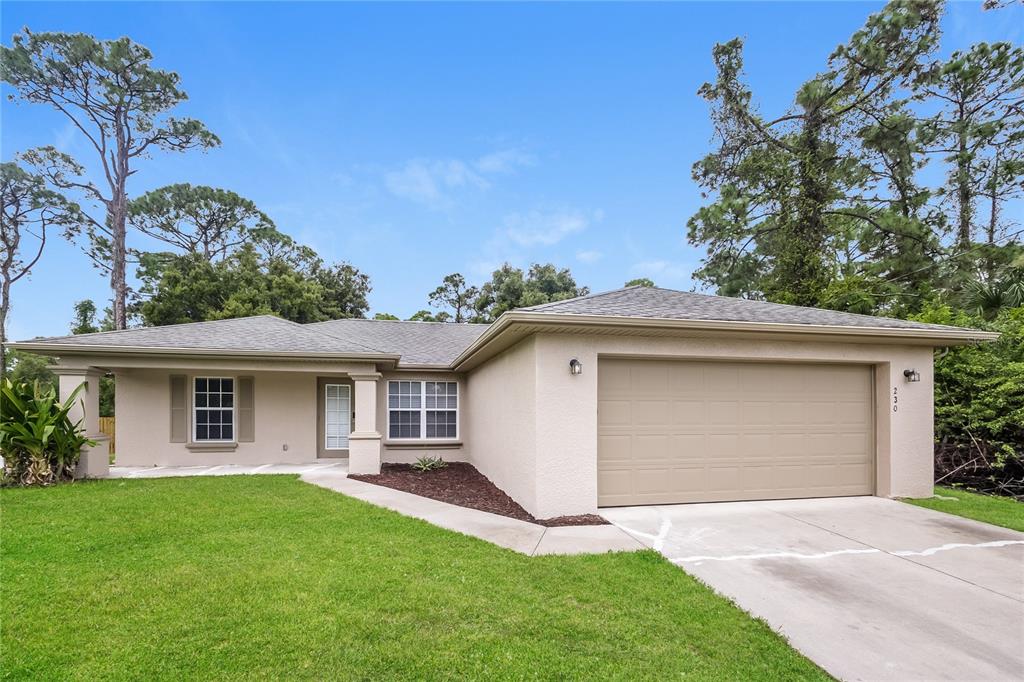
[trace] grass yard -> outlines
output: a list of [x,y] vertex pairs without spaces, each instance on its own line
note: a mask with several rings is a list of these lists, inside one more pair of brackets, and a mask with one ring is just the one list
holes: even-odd
[[0,644],[3,677],[46,679],[294,679],[355,678],[828,679],[775,633],[652,552],[529,558],[281,475],[86,482],[45,489],[2,489]]
[[968,518],[1024,532],[1024,504],[1011,498],[977,494],[958,489],[936,486],[935,495],[956,498],[951,500],[935,498],[906,499],[905,501],[911,504]]

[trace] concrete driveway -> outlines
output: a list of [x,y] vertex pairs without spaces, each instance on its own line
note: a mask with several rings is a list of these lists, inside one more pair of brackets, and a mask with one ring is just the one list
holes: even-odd
[[1024,534],[878,497],[656,506],[602,509],[605,517],[751,613],[766,620],[797,648],[833,675],[844,680],[997,680],[1024,679]]

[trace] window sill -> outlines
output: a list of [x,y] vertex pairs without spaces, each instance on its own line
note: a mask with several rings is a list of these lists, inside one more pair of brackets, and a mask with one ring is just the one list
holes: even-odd
[[228,452],[236,450],[238,446],[238,442],[188,442],[185,447],[190,451],[197,452]]
[[383,445],[388,448],[395,449],[425,450],[432,449],[458,449],[462,448],[463,444],[461,440],[428,440],[421,439],[417,440],[384,440]]

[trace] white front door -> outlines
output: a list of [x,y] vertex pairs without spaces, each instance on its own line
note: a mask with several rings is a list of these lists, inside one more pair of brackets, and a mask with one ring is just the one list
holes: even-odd
[[347,450],[349,446],[349,436],[351,428],[351,387],[347,384],[325,384],[325,442],[324,446],[326,450]]

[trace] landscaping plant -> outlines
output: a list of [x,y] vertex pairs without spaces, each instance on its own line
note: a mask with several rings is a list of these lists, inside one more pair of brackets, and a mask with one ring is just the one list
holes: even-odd
[[920,321],[959,326],[991,329],[1002,334],[998,341],[978,345],[957,347],[940,352],[935,361],[935,475],[937,484],[965,486],[983,492],[1024,498],[1024,307],[1004,309],[992,323],[941,306],[916,317]]
[[411,465],[414,470],[421,472],[427,472],[443,468],[447,466],[446,462],[439,457],[424,456],[419,458]]
[[3,483],[17,485],[48,485],[71,478],[83,446],[96,444],[82,434],[81,420],[72,423],[69,414],[82,387],[77,389],[61,404],[54,388],[38,382],[15,382],[5,378],[0,386],[0,450],[3,456]]

